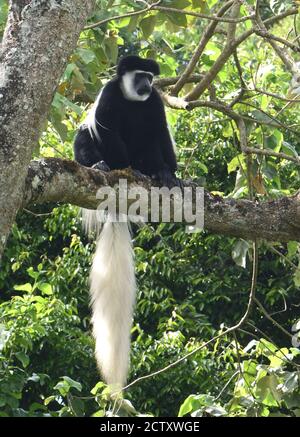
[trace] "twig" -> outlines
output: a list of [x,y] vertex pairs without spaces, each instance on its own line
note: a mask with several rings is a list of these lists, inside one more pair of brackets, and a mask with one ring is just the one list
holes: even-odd
[[273,150],[269,149],[261,149],[248,146],[244,148],[244,152],[246,153],[250,153],[258,155],[269,156],[275,157],[288,160],[300,165],[300,158],[294,157],[281,152],[274,152]]
[[241,100],[244,95],[247,88],[246,84],[243,78],[243,73],[241,65],[239,59],[238,60],[237,50],[235,49],[233,53],[233,55],[235,63],[238,73],[240,81],[241,87],[240,91],[238,94],[232,101],[229,105],[231,108]]
[[219,393],[215,398],[216,401],[220,398],[233,379],[241,372],[238,370],[233,373],[233,374],[224,386]]
[[[154,83],[155,87],[162,88],[170,86],[175,84],[181,77],[182,76],[176,76],[172,77],[158,78],[154,79]],[[193,74],[191,75],[190,75],[186,82],[187,83],[191,83],[198,82],[202,79],[204,75],[202,74]]]
[[251,155],[247,154],[245,151],[248,145],[247,137],[247,133],[246,126],[244,120],[240,117],[236,120],[235,121],[240,134],[240,139],[241,151],[246,154],[247,172],[247,182],[250,200],[253,200],[253,193],[252,174],[252,159]]
[[[283,357],[279,357],[284,363],[289,364],[297,368],[298,370],[300,367],[300,365],[293,361],[280,349],[269,336],[255,325],[248,321],[247,320],[247,325],[251,326],[254,330],[258,331],[263,337],[265,339],[276,346],[277,350],[275,353],[266,343],[263,343],[264,348],[268,350],[270,354],[277,358],[279,354]],[[257,338],[260,342],[261,340],[259,337],[252,333],[253,336]]]
[[161,0],[151,4],[145,8],[138,11],[131,11],[127,13],[120,15],[116,15],[99,21],[91,24],[84,27],[84,30],[91,29],[102,25],[108,22],[134,16],[145,13],[149,12],[151,10],[156,10],[169,13],[174,13],[206,19],[212,21],[218,22],[239,23],[244,22],[253,18],[252,16],[246,16],[236,19],[229,18],[225,17],[219,17],[216,15],[208,15],[192,11],[179,9],[171,7],[160,6]]
[[53,211],[52,211],[48,213],[34,213],[34,212],[29,210],[25,208],[23,208],[24,211],[36,217],[40,217],[52,215],[53,213]]
[[296,97],[297,98],[294,98],[290,99],[265,90],[263,90],[259,88],[254,84],[254,90],[250,90],[248,89],[249,92],[255,92],[269,96],[274,98],[280,100],[287,102],[294,103],[300,103],[300,99]]
[[145,8],[137,11],[133,11],[120,15],[113,16],[99,21],[95,23],[93,23],[84,27],[84,30],[92,29],[96,27],[98,27],[111,21],[117,20],[138,15],[148,12],[153,9],[160,4],[162,0],[158,0],[157,2],[151,4]]
[[298,53],[300,52],[300,47],[292,43],[285,39],[274,35],[269,33],[267,30],[256,29],[255,32],[258,35],[266,39],[270,39],[271,40],[276,41],[288,47],[292,50]]
[[242,368],[241,361],[240,353],[239,349],[239,345],[237,339],[236,332],[234,331],[233,333],[236,350],[237,354],[237,358],[239,370],[239,372],[241,375],[246,385],[254,400],[256,401],[253,391],[247,380],[244,375],[246,375],[245,374]]
[[276,254],[278,255],[285,260],[288,264],[295,269],[296,269],[299,267],[294,263],[282,253],[273,246],[270,244],[268,244],[268,248]]
[[274,116],[253,104],[248,101],[243,101],[239,104],[251,107],[259,111],[271,120],[273,120],[269,123],[265,122],[266,121],[262,122],[261,120],[254,119],[256,123],[270,125],[276,127],[280,127],[289,130],[299,136],[299,132],[296,131],[289,126],[286,125],[279,120],[277,118],[281,111],[286,108],[286,105]]
[[254,297],[254,301],[267,319],[271,321],[273,325],[274,325],[289,337],[291,338],[294,336],[290,333],[284,328],[274,319],[270,315],[259,301],[256,297]]
[[187,10],[183,10],[175,8],[169,7],[159,6],[155,6],[154,9],[166,12],[177,13],[192,16],[209,20],[213,21],[222,22],[233,23],[235,24],[244,22],[252,19],[253,17],[254,16],[250,15],[238,18],[228,17],[219,17],[216,15],[208,15]]

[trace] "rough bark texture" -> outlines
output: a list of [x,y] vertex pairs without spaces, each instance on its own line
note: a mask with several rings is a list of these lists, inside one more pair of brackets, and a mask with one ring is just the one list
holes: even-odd
[[10,11],[3,39],[0,56],[0,258],[17,211],[21,207],[24,184],[33,149],[37,142],[41,131],[46,121],[49,107],[58,81],[62,73],[69,55],[75,47],[79,34],[92,10],[94,1],[90,0],[20,0],[10,2]]
[[[290,197],[284,197],[280,199],[258,203],[245,200],[224,199],[206,192],[204,202],[204,228],[209,231],[220,234],[241,237],[247,239],[259,238],[274,241],[287,241],[291,240],[300,241],[300,191],[297,195]],[[97,190],[103,186],[115,186],[120,178],[128,179],[128,187],[139,185],[144,187],[149,191],[151,187],[151,182],[149,178],[143,178],[135,179],[130,170],[114,171],[107,173],[83,167],[72,161],[50,158],[31,162],[26,181],[23,198],[23,206],[35,203],[58,202],[71,203],[83,207],[96,208],[98,203],[96,197]],[[185,182],[184,185],[196,188],[196,184]]]

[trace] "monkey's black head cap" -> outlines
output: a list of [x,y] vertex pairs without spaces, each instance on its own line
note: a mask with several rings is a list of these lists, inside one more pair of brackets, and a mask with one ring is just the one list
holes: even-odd
[[127,72],[135,70],[139,70],[152,72],[155,76],[160,74],[160,70],[159,66],[157,62],[151,59],[145,59],[135,55],[130,55],[122,58],[120,60],[118,64],[117,71],[117,75],[120,76],[124,75]]

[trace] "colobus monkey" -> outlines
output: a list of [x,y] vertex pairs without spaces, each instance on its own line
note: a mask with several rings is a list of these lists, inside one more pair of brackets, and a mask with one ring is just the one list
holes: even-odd
[[[154,76],[159,74],[159,65],[153,60],[141,58],[137,56],[128,56],[121,59],[117,67],[117,75],[104,86],[77,135],[74,144],[75,159],[82,165],[106,171],[130,167],[144,174],[160,180],[162,184],[170,187],[178,184],[175,173],[177,167],[175,155],[162,100],[158,92],[152,85]],[[115,222],[107,220],[98,239],[90,276],[90,291],[91,295],[93,332],[96,343],[96,357],[101,373],[108,384],[119,388],[123,386],[126,380],[129,360],[130,340],[130,333],[135,295],[135,278],[131,238],[127,223]],[[84,210],[83,217],[85,227],[90,229],[94,225],[95,212],[90,210]]]

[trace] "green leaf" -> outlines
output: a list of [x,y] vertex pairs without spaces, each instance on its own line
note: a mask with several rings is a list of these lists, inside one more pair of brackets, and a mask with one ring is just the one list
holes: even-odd
[[210,41],[206,46],[205,49],[204,53],[212,60],[215,61],[219,56],[221,52],[220,48],[214,43]]
[[296,372],[291,372],[287,377],[284,383],[279,386],[280,390],[285,394],[290,393],[288,394],[292,393],[297,390],[299,385],[299,381],[298,376]]
[[139,17],[137,14],[136,16],[132,16],[130,19],[130,21],[127,27],[127,31],[131,33],[137,28]]
[[105,46],[106,52],[110,61],[115,64],[117,60],[118,54],[118,49],[117,38],[118,37],[112,36],[105,39]]
[[91,394],[95,395],[102,391],[106,386],[107,385],[103,382],[101,381],[99,382],[95,385],[91,391]]
[[184,9],[189,6],[190,6],[190,0],[172,0],[169,5],[169,6],[173,7],[177,9]]
[[69,386],[70,387],[74,388],[80,392],[81,392],[82,388],[82,387],[81,383],[78,382],[67,376],[63,376],[63,379]]
[[30,361],[28,355],[27,356],[24,352],[20,351],[20,352],[15,353],[15,355],[20,362],[22,363],[23,367],[27,367]]
[[277,120],[275,120],[263,112],[259,110],[254,110],[251,114],[255,120],[256,120],[259,122],[268,124],[272,123],[274,125],[278,125],[279,128],[280,126],[280,124],[275,121]]
[[236,169],[241,167],[241,164],[242,166],[244,162],[244,158],[243,154],[240,154],[236,156],[227,164],[227,169],[228,173],[230,173],[234,171],[236,171]]
[[53,292],[51,284],[47,283],[39,283],[38,285],[37,283],[37,287],[43,294],[47,295],[49,295],[53,294]]
[[[227,415],[227,411],[222,407],[217,405],[212,405],[214,406],[209,406],[205,408],[205,412],[209,414],[210,416],[219,417]],[[194,414],[192,414],[192,417],[194,417]]]
[[120,28],[127,27],[129,25],[130,21],[130,17],[125,17],[117,21],[117,27]]
[[296,148],[286,141],[283,141],[282,145],[282,149],[284,153],[291,156],[295,156],[298,157],[298,152],[297,154]]
[[296,255],[299,245],[300,244],[296,241],[289,241],[287,244],[288,252],[288,256],[290,257],[294,257]]
[[58,382],[54,388],[54,389],[58,390],[61,395],[64,396],[66,396],[70,391],[72,387],[80,392],[81,392],[82,388],[82,386],[79,382],[75,381],[69,377],[67,376],[62,377],[63,380]]
[[20,291],[18,290],[29,292],[27,293],[31,293],[33,289],[32,285],[30,283],[26,283],[27,284],[18,285],[16,285],[15,284],[14,289]]
[[105,411],[103,410],[99,410],[97,411],[91,415],[93,416],[91,417],[105,417]]
[[156,21],[156,17],[155,15],[151,15],[145,18],[140,21],[139,25],[141,28],[145,39],[148,39],[152,33],[155,27]]
[[196,409],[195,407],[198,405],[198,401],[197,396],[193,395],[189,395],[191,396],[188,396],[180,407],[179,414],[178,412],[178,417],[182,417],[187,414]]
[[73,413],[76,415],[74,416],[80,417],[84,416],[84,404],[82,400],[78,398],[75,398],[70,396],[69,401],[71,405]]
[[38,278],[39,274],[39,272],[34,271],[33,267],[29,267],[27,270],[28,275],[34,279],[36,280]]
[[168,12],[166,14],[172,23],[176,25],[176,26],[183,27],[187,27],[187,19],[185,15],[176,13]]
[[293,278],[294,283],[297,288],[299,288],[300,286],[300,261],[299,264],[296,270],[295,271]]
[[81,115],[82,111],[81,107],[80,106],[75,104],[67,98],[64,96],[56,92],[52,103],[58,110],[59,111],[61,111],[62,107],[65,107],[70,109],[76,113],[77,115]]
[[273,135],[265,137],[265,144],[267,147],[268,148],[272,149],[277,152],[279,152],[281,148],[283,141],[283,135],[279,130],[275,129],[272,134]]
[[94,52],[92,50],[83,48],[77,48],[76,52],[80,57],[82,61],[86,64],[88,64],[94,61],[96,57]]
[[48,397],[44,400],[44,404],[47,405],[51,402],[55,400],[57,398],[55,397],[57,396],[53,395]]
[[202,394],[198,395],[192,395],[188,396],[181,406],[177,417],[181,417],[193,411],[195,411],[199,409],[199,407],[209,407],[214,406],[214,398],[209,395]]
[[207,166],[203,163],[199,161],[197,164],[198,168],[202,170],[204,172],[202,173],[208,174],[208,170]]
[[63,79],[66,80],[70,80],[70,79],[72,75],[74,70],[78,69],[77,65],[74,63],[69,63],[66,68],[64,72]]

